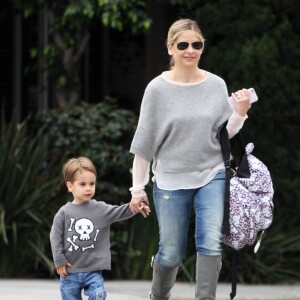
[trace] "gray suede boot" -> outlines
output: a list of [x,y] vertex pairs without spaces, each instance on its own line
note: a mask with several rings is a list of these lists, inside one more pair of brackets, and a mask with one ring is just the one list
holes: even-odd
[[179,267],[180,266],[174,267],[167,267],[163,266],[156,261],[154,259],[153,264],[153,271],[152,286],[150,294],[150,299],[159,300],[167,300],[170,298],[171,294],[170,292],[175,283],[177,274]]
[[219,275],[222,265],[222,259],[221,255],[217,256],[205,256],[198,253],[197,254],[196,277],[196,300],[216,300],[216,292],[218,281]]

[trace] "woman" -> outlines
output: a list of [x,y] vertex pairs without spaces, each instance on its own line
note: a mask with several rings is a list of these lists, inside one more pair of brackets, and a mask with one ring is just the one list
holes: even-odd
[[138,126],[129,151],[135,155],[133,165],[133,181],[131,206],[132,210],[138,212],[143,201],[148,202],[144,188],[149,178],[149,165],[152,160],[154,188],[153,186],[154,203],[159,225],[159,249],[153,260],[153,275],[150,299],[169,299],[171,289],[175,283],[177,272],[186,251],[190,212],[193,207],[195,213],[195,241],[197,253],[196,276],[196,299],[215,299],[217,283],[221,266],[221,247],[220,243],[224,204],[224,186],[225,176],[223,159],[217,133],[222,124],[228,120],[227,128],[229,137],[234,136],[243,125],[250,107],[248,91],[244,88],[232,94],[235,103],[233,112],[228,102],[228,94],[225,82],[220,77],[197,67],[204,48],[204,38],[196,22],[189,19],[182,19],[173,23],[168,31],[167,50],[171,58],[170,70],[164,72],[149,83],[144,93]]

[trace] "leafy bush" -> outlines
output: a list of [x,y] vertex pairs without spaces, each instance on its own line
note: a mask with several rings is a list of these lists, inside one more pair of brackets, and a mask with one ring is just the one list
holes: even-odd
[[38,130],[34,135],[30,133],[29,128],[28,121],[15,125],[13,123],[7,124],[2,116],[1,124],[0,149],[0,154],[1,158],[0,163],[1,184],[0,191],[0,237],[1,241],[0,256],[0,277],[23,276],[31,275],[42,272],[41,269],[51,269],[51,262],[44,251],[47,246],[49,238],[49,224],[51,221],[49,218],[49,201],[54,196],[58,186],[59,186],[58,177],[53,175],[56,171],[54,167],[49,168],[45,161],[47,153],[48,145],[43,136],[42,130]]
[[129,194],[128,190],[131,185],[131,181],[130,170],[132,162],[132,156],[129,152],[130,145],[134,132],[136,124],[136,117],[133,112],[123,109],[119,109],[116,102],[112,98],[107,98],[106,101],[95,104],[90,104],[83,102],[66,110],[54,109],[48,112],[39,115],[38,119],[45,128],[45,133],[49,141],[51,148],[49,153],[50,157],[58,157],[64,154],[69,158],[83,155],[89,157],[94,163],[97,169],[97,188],[96,197],[100,200],[118,204],[122,201],[129,202]]

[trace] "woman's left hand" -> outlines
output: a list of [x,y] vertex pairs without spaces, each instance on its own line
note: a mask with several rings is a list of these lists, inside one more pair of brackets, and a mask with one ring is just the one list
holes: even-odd
[[248,90],[244,88],[244,89],[236,91],[237,92],[232,93],[232,98],[234,99],[234,103],[235,111],[241,116],[245,116],[250,108],[251,108],[250,97]]

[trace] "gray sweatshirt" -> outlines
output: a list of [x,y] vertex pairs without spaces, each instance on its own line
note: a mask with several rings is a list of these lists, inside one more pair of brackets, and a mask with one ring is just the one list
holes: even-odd
[[142,103],[138,126],[133,139],[130,152],[140,156],[150,162],[153,158],[153,168],[157,174],[199,172],[206,170],[210,170],[215,167],[223,161],[220,144],[217,138],[217,134],[219,127],[232,115],[232,110],[228,103],[228,93],[226,85],[223,79],[211,73],[207,72],[206,79],[198,83],[187,85],[183,85],[169,82],[161,75],[153,79],[148,85],[145,91]]
[[114,222],[130,218],[134,215],[129,208],[129,204],[125,204],[120,206],[107,204],[104,202],[99,202],[95,200],[90,200],[82,205],[76,205],[70,202],[61,207],[55,216],[50,234],[50,239],[54,263],[56,267],[64,264],[71,263],[73,268],[68,268],[68,272],[87,272],[111,269],[110,236],[110,225]]

